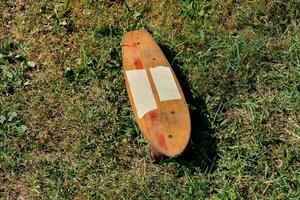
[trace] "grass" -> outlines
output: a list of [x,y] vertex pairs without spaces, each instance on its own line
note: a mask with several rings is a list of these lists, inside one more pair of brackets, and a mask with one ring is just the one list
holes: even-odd
[[[296,0],[213,1],[119,1],[93,0],[30,1],[26,0],[14,1],[0,0],[0,192],[0,198],[5,199],[237,199],[298,199],[300,195],[300,53],[300,2]],[[156,39],[172,64],[183,87],[190,107],[193,126],[193,135],[190,148],[182,157],[170,159],[166,158],[158,164],[153,164],[147,150],[147,144],[134,121],[125,90],[121,64],[120,41],[123,33],[137,29],[148,29]]]

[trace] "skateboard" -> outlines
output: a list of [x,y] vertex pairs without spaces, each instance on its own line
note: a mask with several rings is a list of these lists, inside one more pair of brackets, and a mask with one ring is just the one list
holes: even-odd
[[191,122],[188,107],[183,93],[178,81],[172,68],[162,51],[151,35],[147,31],[141,30],[136,30],[124,34],[122,38],[122,53],[123,67],[127,92],[134,115],[136,121],[142,133],[148,142],[151,155],[154,160],[160,159],[162,155],[170,157],[175,157],[181,154],[186,147],[189,141],[191,129]]

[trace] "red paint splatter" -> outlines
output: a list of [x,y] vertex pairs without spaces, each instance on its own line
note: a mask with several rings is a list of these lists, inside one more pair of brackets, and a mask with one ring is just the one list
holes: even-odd
[[141,59],[139,58],[135,58],[134,60],[134,64],[137,70],[138,69],[143,69],[143,65]]
[[134,50],[137,49],[137,44],[138,43],[134,42],[132,43],[132,47]]
[[158,113],[156,112],[158,111],[151,111],[150,113],[149,111],[151,121],[155,121],[159,120],[159,116],[160,117]]
[[158,143],[162,148],[167,149],[167,146],[166,141],[164,135],[158,135],[158,139],[157,137],[158,141]]

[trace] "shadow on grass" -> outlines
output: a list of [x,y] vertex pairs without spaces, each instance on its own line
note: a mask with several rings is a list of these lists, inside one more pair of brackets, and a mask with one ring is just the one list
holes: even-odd
[[175,57],[177,54],[164,45],[160,44],[159,45],[170,63],[176,75],[184,93],[187,102],[189,106],[192,127],[190,143],[184,153],[180,156],[174,159],[166,160],[166,162],[172,162],[174,161],[186,166],[193,172],[196,170],[199,170],[204,173],[212,173],[217,167],[217,162],[219,158],[217,154],[217,144],[218,142],[216,137],[214,137],[214,132],[209,121],[206,116],[208,114],[204,99],[199,95],[192,94],[191,86],[188,81],[186,76],[180,68],[181,65]]

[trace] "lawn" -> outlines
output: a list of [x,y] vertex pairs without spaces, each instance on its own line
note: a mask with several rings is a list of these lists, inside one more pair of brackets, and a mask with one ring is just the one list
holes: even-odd
[[[299,199],[300,193],[300,0],[201,0],[140,1],[110,0],[0,0],[0,199],[284,199]],[[148,151],[146,142],[135,123],[126,93],[121,60],[121,38],[124,33],[138,29],[146,29],[153,35],[172,65],[184,90],[190,110],[192,121],[192,138],[188,149],[182,156],[175,158],[164,158],[160,163],[153,163]]]

